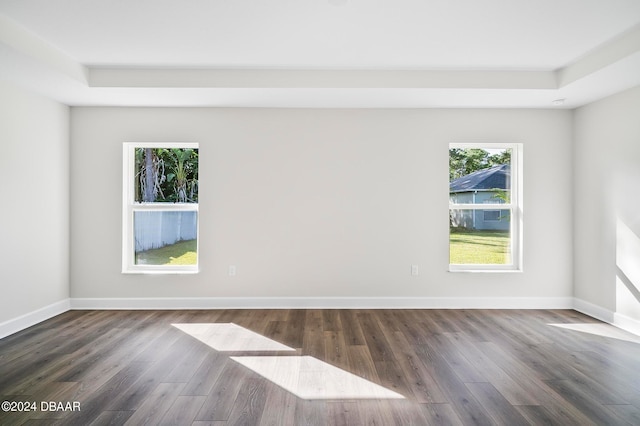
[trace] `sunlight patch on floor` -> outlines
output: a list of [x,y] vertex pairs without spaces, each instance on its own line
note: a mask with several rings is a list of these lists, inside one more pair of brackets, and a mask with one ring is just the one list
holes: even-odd
[[547,324],[556,327],[604,337],[611,338],[636,343],[640,343],[640,336],[636,336],[630,333],[608,324],[602,323],[582,323],[578,324]]
[[235,361],[241,364],[288,391],[305,400],[325,399],[405,399],[401,395],[346,371],[309,356],[256,356],[254,357],[230,357]]
[[185,323],[171,325],[197,339],[218,351],[224,352],[235,351],[294,351],[296,350],[259,334],[237,325],[233,323]]

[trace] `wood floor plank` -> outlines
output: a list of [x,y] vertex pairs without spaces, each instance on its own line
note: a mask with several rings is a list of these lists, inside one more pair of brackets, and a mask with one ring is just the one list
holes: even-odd
[[399,367],[403,370],[403,374],[407,377],[407,383],[412,392],[411,399],[421,403],[443,403],[447,401],[446,397],[441,389],[409,342],[406,340],[406,336],[399,330],[388,335],[397,359]]
[[371,355],[367,346],[359,345],[352,345],[347,348],[347,352],[349,360],[350,367],[349,371],[354,374],[365,379],[375,383],[380,383],[380,379],[376,370],[375,364],[371,357]]
[[194,374],[183,390],[181,395],[190,396],[196,396],[201,395],[205,396],[209,394],[222,373],[225,362],[228,358],[219,352],[210,351],[202,361],[198,369]]
[[548,413],[561,424],[590,424],[589,419],[573,406],[566,404],[566,400],[545,382],[537,378],[535,372],[530,369],[528,365],[507,353],[501,348],[492,342],[479,342],[477,344],[485,354],[497,363],[507,372],[513,377],[519,377],[519,383],[527,393],[544,406],[544,410],[530,408],[528,409],[534,417],[539,413],[543,419]]
[[188,425],[191,424],[201,409],[207,397],[203,395],[199,395],[197,396],[177,396],[172,404],[157,424],[163,426]]
[[[549,312],[545,313],[539,311],[534,311],[536,322],[530,320],[526,321],[519,321],[519,324],[523,324],[527,328],[535,327],[538,333],[543,335],[548,340],[544,342],[540,338],[538,343],[557,344],[568,350],[576,351],[591,350],[589,342],[581,336],[577,336],[575,332],[559,327],[562,325],[571,325],[574,320],[572,316],[564,315],[560,312]],[[537,312],[541,313],[536,315]]]
[[112,328],[99,336],[93,343],[69,355],[65,365],[56,367],[56,371],[50,376],[53,380],[68,381],[77,381],[81,379],[83,373],[94,368],[99,363],[113,352],[126,341],[129,345],[131,342],[131,335],[130,330],[121,328]]
[[236,399],[228,420],[228,425],[249,426],[255,426],[259,424],[263,413],[265,409],[266,397],[266,379],[260,378],[251,378],[243,381],[243,385],[240,390]]
[[[50,328],[46,328],[39,331],[36,329],[28,329],[24,331],[4,338],[0,340],[0,374],[5,375],[9,372],[14,370],[23,362],[28,364],[29,360],[24,359],[25,353],[34,354],[39,354],[43,352],[39,349],[46,346],[47,352],[52,344],[62,338],[67,337],[73,334],[72,328],[65,332],[61,330]],[[2,386],[2,380],[0,377],[0,386]],[[20,336],[20,339],[15,338],[14,336]]]
[[570,415],[563,415],[564,413],[559,413],[553,412],[546,406],[537,405],[533,406],[520,405],[515,407],[530,424],[535,425],[573,426],[585,426],[597,424],[587,419],[578,419]]
[[[74,355],[82,355],[77,353],[68,353],[64,350],[60,351],[53,351],[49,354],[43,353],[30,353],[18,362],[8,364],[14,366],[15,370],[9,372],[5,372],[2,376],[2,380],[5,384],[13,380],[14,384],[12,387],[1,386],[3,393],[18,395],[29,395],[36,388],[39,383],[45,384],[51,381],[52,375],[65,370],[76,359]],[[37,370],[41,374],[35,375],[28,375],[24,373],[33,369],[35,365],[43,365]],[[25,378],[22,380],[15,379],[21,376]],[[112,336],[107,335],[106,341]],[[69,340],[74,338],[67,337],[65,340]],[[61,347],[56,345],[58,349]],[[76,344],[75,339],[73,344]],[[47,352],[46,350],[41,352]]]
[[241,326],[240,322],[242,322],[244,317],[248,311],[240,309],[229,309],[225,310],[221,310],[215,322],[218,323],[235,323]]
[[[116,311],[70,311],[0,340],[0,398],[9,401],[46,400],[80,402],[81,412],[0,413],[0,425],[35,424],[55,425],[126,424],[258,425],[348,425],[513,424],[606,425],[640,424],[640,340],[572,310],[448,310],[296,309],[262,310],[238,309],[232,310]],[[311,354],[319,364],[326,363],[403,395],[405,399],[331,399],[304,400],[229,357],[298,357]],[[220,352],[171,325],[187,323],[233,323],[295,349],[294,351]],[[324,383],[305,373],[305,379],[296,385]]]
[[165,382],[189,382],[200,367],[209,353],[211,353],[210,349],[201,342],[191,337],[188,341],[183,340],[176,342],[181,346],[180,357],[174,360],[174,365],[171,370],[164,379]]
[[[462,335],[458,333],[446,333],[445,336],[471,364],[477,371],[487,378],[485,381],[492,384],[504,398],[505,398],[513,405],[537,405],[541,403],[519,383],[518,376],[513,377],[478,348],[474,342],[468,340]],[[478,381],[473,380],[465,383],[474,382]]]
[[328,416],[334,426],[346,426],[363,424],[363,423],[359,416],[358,411],[357,402],[353,401],[329,401],[327,404]]
[[472,344],[468,342],[461,343],[452,336],[457,336],[461,333],[452,333],[446,332],[441,334],[435,335],[429,340],[429,344],[442,353],[447,353],[445,360],[462,382],[468,383],[475,382],[489,382],[488,376],[482,367],[478,367],[473,361],[466,356],[467,350],[472,348]]
[[631,405],[607,405],[606,408],[614,414],[618,418],[622,421],[626,422],[631,425],[640,425],[640,410],[637,406]]
[[184,383],[159,383],[148,395],[136,409],[133,415],[129,418],[125,424],[133,426],[140,425],[157,425],[168,411],[184,387]]
[[399,331],[401,331],[408,341],[412,341],[412,344],[424,344],[436,331],[435,329],[428,326],[424,321],[428,315],[418,315],[413,311],[395,311],[394,309],[393,313],[398,324]]
[[480,403],[476,400],[464,383],[457,376],[445,359],[446,354],[440,354],[437,350],[427,345],[415,345],[416,350],[425,360],[430,366],[430,373],[436,380],[447,397],[448,402],[453,406],[460,419],[466,424],[488,425],[492,423],[491,419]]
[[102,411],[98,417],[92,422],[91,422],[89,426],[107,426],[124,425],[134,412],[132,411]]
[[295,413],[295,408],[298,403],[298,398],[293,394],[274,384],[267,383],[265,408],[260,419],[260,426],[269,426],[294,425]]
[[359,400],[357,404],[359,415],[363,425],[392,425],[397,424],[393,415],[384,404],[384,401],[378,400]]
[[[565,371],[565,378],[561,380],[554,380],[546,381],[547,383],[554,382],[576,383],[590,397],[602,404],[629,404],[630,402],[625,394],[616,390],[614,387],[609,384],[608,377],[604,377],[593,372],[588,371],[582,372],[574,362],[574,358],[568,353],[563,351],[556,354],[556,358],[555,362],[562,364]],[[544,348],[545,351],[552,351],[554,348]]]
[[605,358],[595,352],[586,351],[582,352],[573,352],[569,354],[571,362],[578,370],[601,383],[606,383],[606,387],[612,392],[622,395],[628,403],[640,407],[640,368],[634,368],[630,365],[626,366],[611,361],[609,357]]
[[[40,358],[31,365],[31,368],[21,368],[5,376],[3,387],[1,391],[3,395],[31,395],[38,386],[49,384],[49,377],[56,371],[58,367],[64,366],[68,361],[68,357],[63,354],[52,354],[49,356]],[[38,371],[38,375],[29,374],[34,370]]]
[[537,346],[523,339],[516,334],[514,334],[514,330],[506,326],[503,315],[489,311],[490,312],[478,312],[473,314],[479,323],[491,333],[491,341],[497,344],[511,354],[521,360],[532,369],[540,380],[545,380],[562,379],[566,377],[566,370],[563,366],[558,364],[556,358],[552,353],[536,351]]
[[449,314],[449,310],[435,309],[430,311],[429,319],[438,326],[441,333],[448,332],[464,332],[463,327],[453,318]]
[[358,320],[364,335],[367,346],[374,362],[394,362],[393,352],[389,343],[384,336],[376,319],[372,313],[368,312],[358,314]]
[[[130,339],[125,346],[132,352],[124,351],[121,347],[110,353],[105,353],[105,356],[96,361],[91,367],[82,371],[78,371],[74,378],[80,385],[73,397],[74,400],[84,400],[92,397],[94,393],[100,392],[101,387],[111,380],[128,366],[130,365],[130,359],[131,353],[136,353],[136,348],[144,346],[144,342],[138,339]],[[61,378],[66,380],[66,377]]]
[[303,347],[303,343],[305,327],[306,313],[304,310],[290,310],[286,321],[286,325],[282,343],[292,348],[297,349]]
[[[226,357],[221,374],[211,390],[201,409],[196,416],[196,421],[227,421],[244,381],[247,377],[248,369],[242,366]],[[252,373],[249,377],[256,377]]]
[[335,331],[323,331],[323,339],[324,353],[322,359],[330,364],[340,368],[347,369],[349,368],[349,362],[348,351],[343,333]]
[[407,378],[396,360],[392,360],[388,361],[373,361],[380,380],[379,384],[388,389],[401,395],[406,398],[411,397],[413,393],[410,386],[408,384]]
[[269,315],[269,311],[263,310],[243,310],[243,315],[241,321],[237,324],[249,330],[259,334],[264,335],[267,326],[270,319]]
[[170,348],[166,348],[165,351],[161,351],[158,360],[148,366],[148,367],[128,388],[121,391],[117,397],[113,399],[109,405],[109,409],[114,410],[137,410],[157,387],[161,383],[165,381],[172,368],[176,363],[176,354],[171,353]]
[[[512,378],[517,381],[519,385],[527,395],[535,401],[533,405],[538,405],[537,401],[543,401],[548,397],[550,389],[547,386],[538,376],[536,372],[527,365],[527,363],[512,354],[505,351],[493,342],[477,342],[475,345],[484,355],[488,359],[497,365]],[[527,404],[518,404],[522,406]]]
[[591,390],[584,387],[579,383],[571,380],[555,380],[547,382],[549,386],[583,413],[597,424],[609,425],[620,424],[620,419],[606,407],[612,404],[607,405],[593,398]]
[[287,322],[282,320],[271,320],[266,322],[264,332],[264,336],[269,338],[277,342],[284,343],[286,339],[285,332],[287,328]]
[[82,411],[71,416],[75,424],[89,424],[98,418],[103,410],[109,411],[109,405],[133,384],[146,371],[149,366],[143,362],[132,363],[126,365],[112,377],[96,390],[87,395],[85,395],[80,399],[81,403]]
[[426,420],[426,424],[430,425],[453,426],[463,426],[462,422],[456,413],[453,407],[449,404],[437,403],[439,404],[422,404],[422,409]]
[[328,417],[327,402],[322,400],[300,400],[296,405],[294,416],[294,425],[307,426],[325,425],[330,424],[330,420]]
[[340,320],[347,345],[365,345],[366,343],[365,338],[357,318],[358,311],[352,310],[339,310],[339,316]]
[[399,425],[416,426],[420,426],[428,424],[427,416],[426,416],[421,404],[417,404],[410,400],[396,401],[386,400],[377,401],[382,412],[388,413],[384,419],[392,419],[392,424]]
[[323,317],[320,310],[307,310],[305,318],[305,325],[303,335],[302,354],[320,358],[324,357],[325,351],[323,323]]
[[462,334],[464,334],[470,341],[477,342],[484,342],[492,340],[489,333],[475,321],[471,310],[465,309],[453,310],[448,315],[459,325]]
[[509,426],[528,425],[527,421],[507,399],[490,383],[467,383],[466,386],[474,396],[482,405],[485,410],[493,420],[495,424]]
[[542,330],[538,324],[530,319],[526,320],[522,319],[521,311],[515,310],[505,314],[504,317],[507,322],[512,328],[513,331],[517,330],[519,335],[520,336],[525,339],[531,344],[553,344],[555,342],[548,330]]
[[[164,354],[167,348],[171,346],[177,339],[185,337],[183,333],[169,324],[159,325],[162,332],[158,335],[154,335],[152,339],[136,354],[132,360],[134,362],[154,362],[157,358],[159,354]],[[170,323],[182,323],[186,318],[187,314],[180,314],[176,316],[172,315]]]
[[326,309],[321,311],[322,315],[323,323],[322,322],[323,331],[328,332],[343,332],[342,324],[340,316],[340,311],[336,309]]

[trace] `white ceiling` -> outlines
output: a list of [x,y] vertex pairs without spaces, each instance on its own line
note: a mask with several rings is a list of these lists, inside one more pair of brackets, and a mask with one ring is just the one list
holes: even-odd
[[551,107],[553,99],[566,98],[563,108],[571,108],[640,84],[640,0],[9,0],[0,0],[0,78],[21,84],[69,105],[98,105],[336,107]]

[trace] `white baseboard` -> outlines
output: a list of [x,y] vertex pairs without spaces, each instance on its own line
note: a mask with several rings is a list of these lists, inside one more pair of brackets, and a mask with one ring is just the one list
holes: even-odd
[[307,298],[285,297],[237,298],[71,298],[71,309],[228,309],[366,309],[525,309],[573,309],[573,298],[462,298],[404,297],[311,297]]
[[599,320],[605,322],[613,324],[614,320],[614,313],[611,311],[578,298],[574,298],[574,302],[573,309]]
[[616,313],[614,315],[614,320],[613,325],[637,335],[640,336],[640,321],[622,314]]
[[65,299],[60,301],[7,321],[0,323],[0,339],[22,330],[60,314],[68,311],[71,307],[70,299]]
[[388,298],[382,297],[326,297],[316,298],[266,297],[264,298],[79,298],[65,299],[16,318],[0,323],[0,339],[70,310],[128,310],[179,309],[364,309],[574,309],[589,316],[614,325],[640,336],[640,321],[606,309],[580,299],[568,297],[550,298],[504,298],[392,297]]
[[594,318],[613,325],[619,328],[640,336],[640,320],[635,319],[619,313],[615,312],[609,310],[585,301],[581,299],[575,298],[573,309],[583,313]]

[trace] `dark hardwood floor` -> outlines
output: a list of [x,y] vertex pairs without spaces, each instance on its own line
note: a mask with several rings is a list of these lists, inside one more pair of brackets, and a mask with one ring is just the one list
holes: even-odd
[[[208,425],[485,425],[555,424],[560,425],[640,425],[640,338],[570,310],[212,310],[208,311],[70,311],[0,341],[0,399],[16,410],[35,402],[35,411],[0,411],[0,425],[34,424],[89,425],[129,424]],[[402,395],[404,399],[357,399],[353,397],[304,400],[230,358],[244,356],[275,356],[308,355]],[[170,324],[231,322],[296,350],[275,352],[219,351]],[[73,403],[78,403],[80,410],[73,411]]]

